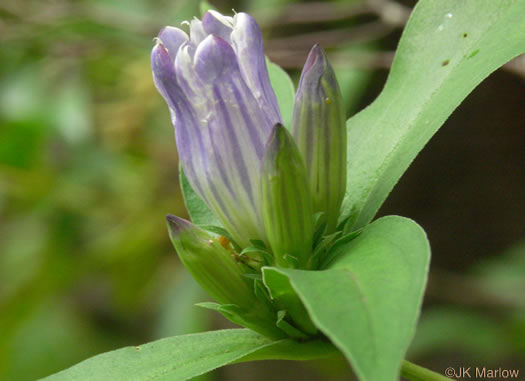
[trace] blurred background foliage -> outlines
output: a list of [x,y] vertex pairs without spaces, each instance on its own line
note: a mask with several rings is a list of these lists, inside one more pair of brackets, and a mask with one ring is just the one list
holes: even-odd
[[[174,335],[228,326],[224,320],[194,306],[207,298],[182,268],[171,246],[163,221],[166,212],[186,216],[178,186],[176,149],[167,109],[152,83],[149,59],[152,39],[163,25],[177,25],[200,13],[197,0],[1,0],[0,15],[0,379],[21,381],[39,378],[69,366],[96,353]],[[517,366],[525,362],[525,122],[524,59],[518,58],[484,82],[461,106],[413,164],[380,212],[414,217],[428,232],[433,251],[433,263],[421,321],[408,357],[438,371],[450,366]],[[221,11],[250,11],[262,25],[268,57],[285,67],[296,81],[309,48],[318,41],[326,48],[338,74],[349,116],[370,103],[382,88],[399,36],[415,1],[358,0],[315,2],[284,0],[223,0],[212,3]],[[340,358],[329,362],[254,364],[240,364],[217,371],[205,378],[231,380],[336,380],[349,379],[349,369]]]

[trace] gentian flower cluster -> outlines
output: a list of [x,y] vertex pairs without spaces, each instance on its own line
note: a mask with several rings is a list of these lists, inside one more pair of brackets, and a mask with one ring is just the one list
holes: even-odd
[[340,208],[345,190],[346,140],[345,119],[340,91],[333,71],[323,50],[317,45],[312,48],[302,72],[295,100],[292,126],[283,126],[278,102],[270,82],[260,29],[254,19],[246,13],[237,13],[232,18],[209,10],[201,20],[195,19],[189,23],[189,36],[181,29],[168,26],[159,33],[151,55],[154,83],[170,109],[181,166],[191,186],[228,231],[231,241],[216,237],[193,224],[171,214],[167,218],[171,238],[183,263],[200,283],[221,305],[221,312],[232,320],[271,336],[283,335],[275,326],[275,311],[290,307],[276,306],[273,299],[261,297],[248,274],[257,274],[262,265],[306,269],[316,269],[314,237],[320,225],[324,235],[336,232]]

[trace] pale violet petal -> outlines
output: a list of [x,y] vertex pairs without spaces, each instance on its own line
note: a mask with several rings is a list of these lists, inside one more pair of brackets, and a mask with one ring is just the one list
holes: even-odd
[[230,36],[233,30],[233,26],[231,21],[227,18],[215,11],[209,11],[204,14],[202,20],[202,24],[205,31],[208,35],[212,34],[217,36],[230,43]]
[[203,40],[207,37],[207,34],[204,29],[201,21],[195,18],[190,22],[190,38],[192,43],[196,46]]
[[174,63],[179,47],[189,40],[187,34],[183,31],[181,29],[169,26],[165,26],[159,33],[157,37],[160,41],[169,54],[170,58]]
[[227,183],[232,185],[235,195],[236,208],[242,210],[244,215],[239,228],[245,231],[244,241],[256,237],[263,238],[260,220],[260,164],[264,149],[264,143],[270,134],[272,126],[264,114],[241,75],[234,51],[228,43],[219,37],[211,35],[200,44],[195,53],[194,60],[195,75],[203,80],[204,86],[192,88],[196,91],[201,91],[200,96],[209,101],[207,108],[210,112],[207,119],[209,130],[213,140],[217,145],[217,156],[222,158],[226,169],[225,175]]
[[272,125],[282,122],[279,106],[273,89],[270,82],[264,54],[263,40],[259,26],[253,18],[245,13],[237,13],[234,18],[234,27],[231,36],[231,42],[237,56],[242,76],[248,86],[265,114],[267,114]]

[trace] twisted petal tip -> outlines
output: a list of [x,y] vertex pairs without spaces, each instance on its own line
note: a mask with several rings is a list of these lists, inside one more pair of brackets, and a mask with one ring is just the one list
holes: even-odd
[[322,76],[326,76],[333,71],[329,62],[325,51],[319,44],[315,44],[310,51],[302,71],[302,80],[308,78],[308,82],[309,81],[319,80]]
[[308,71],[314,64],[317,60],[322,59],[326,56],[324,51],[318,43],[316,43],[311,49],[308,56],[304,66],[303,71],[304,72]]

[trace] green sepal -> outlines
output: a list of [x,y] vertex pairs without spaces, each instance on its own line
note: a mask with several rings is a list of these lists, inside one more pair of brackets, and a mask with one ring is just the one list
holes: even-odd
[[221,226],[222,224],[213,213],[206,204],[191,186],[183,170],[182,165],[179,164],[179,182],[184,201],[184,204],[193,223],[200,226],[205,225]]
[[331,248],[337,241],[340,236],[341,236],[342,232],[337,232],[332,234],[322,237],[318,243],[314,248],[312,256],[312,260],[311,260],[314,265],[316,269],[319,268],[319,264],[322,262],[324,257],[330,252]]
[[292,288],[287,277],[276,271],[271,267],[266,267],[262,269],[264,283],[267,288],[274,303],[279,309],[286,310],[289,315],[299,329],[303,332],[311,336],[316,335],[318,331],[317,329],[310,319],[308,314],[302,303],[295,292]]
[[314,214],[314,230],[313,243],[313,247],[316,247],[319,243],[324,235],[326,234],[328,226],[328,224],[325,217],[325,213],[323,212],[318,212]]
[[262,275],[258,273],[246,273],[242,275],[244,277],[253,280],[262,280]]
[[362,228],[353,232],[345,234],[337,239],[329,248],[322,256],[321,254],[319,269],[324,269],[328,267],[337,257],[341,253],[338,250],[339,247],[346,244],[356,238],[362,233]]
[[251,239],[250,242],[253,246],[254,247],[258,248],[262,250],[267,251],[268,249],[264,241],[255,239]]
[[234,323],[253,330],[263,335],[275,339],[284,338],[288,335],[278,327],[272,320],[262,319],[258,316],[256,311],[250,311],[233,304],[221,304],[208,302],[195,304],[197,306],[216,311],[223,315],[225,318]]
[[308,336],[302,332],[285,320],[287,316],[287,312],[284,310],[279,310],[277,316],[277,320],[276,325],[290,337],[295,339],[299,339],[303,340],[308,338]]

